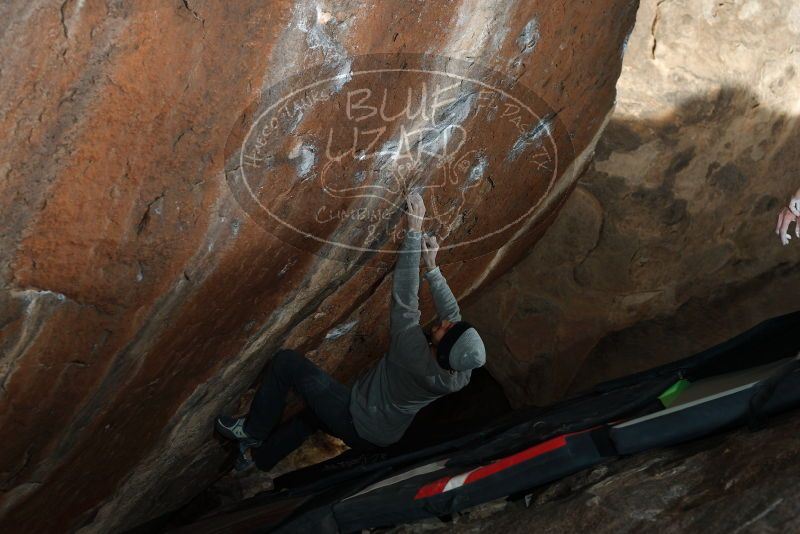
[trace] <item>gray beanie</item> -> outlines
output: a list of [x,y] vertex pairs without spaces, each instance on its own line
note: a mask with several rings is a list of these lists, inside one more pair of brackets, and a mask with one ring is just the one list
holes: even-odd
[[470,327],[459,335],[449,352],[449,364],[452,369],[458,371],[462,371],[474,369],[483,366],[486,361],[486,354],[484,345],[480,336],[474,327]]

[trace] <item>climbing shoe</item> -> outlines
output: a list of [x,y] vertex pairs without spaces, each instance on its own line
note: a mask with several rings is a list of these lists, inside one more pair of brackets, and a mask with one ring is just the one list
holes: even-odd
[[254,460],[247,457],[246,453],[249,448],[242,439],[239,443],[239,454],[238,454],[234,464],[234,470],[238,473],[242,473],[252,468],[255,464]]
[[261,440],[252,437],[245,432],[244,428],[245,418],[235,418],[230,416],[220,415],[215,422],[215,429],[224,437],[233,440],[237,440],[246,447],[257,447],[261,445]]

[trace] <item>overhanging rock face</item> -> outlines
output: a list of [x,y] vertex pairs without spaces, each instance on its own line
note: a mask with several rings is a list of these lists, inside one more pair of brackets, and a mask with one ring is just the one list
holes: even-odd
[[[4,52],[0,90],[1,151],[0,172],[0,334],[2,518],[5,531],[119,530],[179,506],[228,466],[224,448],[211,437],[211,420],[221,410],[233,410],[272,352],[283,344],[309,351],[320,365],[346,381],[379,356],[386,339],[390,276],[402,215],[402,196],[409,188],[421,188],[429,205],[431,228],[455,246],[440,253],[455,294],[464,298],[508,268],[541,236],[573,185],[612,106],[624,43],[633,25],[638,2],[614,0],[591,2],[380,2],[377,6],[353,2],[107,2],[68,0],[60,5],[37,1],[6,2],[0,9],[0,43]],[[355,99],[366,88],[389,96],[385,106]],[[294,91],[299,105],[283,115],[268,116]],[[423,103],[427,113],[402,116],[404,102]],[[351,213],[381,213],[378,225]],[[423,299],[425,321],[432,317],[430,302]],[[328,80],[314,93],[309,83]],[[365,83],[360,72],[375,71]]]

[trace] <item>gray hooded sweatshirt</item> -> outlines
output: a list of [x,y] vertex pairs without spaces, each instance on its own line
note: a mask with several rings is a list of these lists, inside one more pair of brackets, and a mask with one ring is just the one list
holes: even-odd
[[[451,372],[440,367],[431,353],[428,342],[419,323],[420,315],[418,303],[421,232],[408,231],[404,240],[394,273],[391,313],[391,338],[389,351],[363,376],[353,385],[350,402],[350,410],[355,428],[360,437],[378,446],[386,446],[399,441],[418,411],[438,398],[461,389],[469,383],[471,370]],[[455,322],[461,320],[460,311],[455,298],[438,267],[424,274],[431,288],[439,319]]]

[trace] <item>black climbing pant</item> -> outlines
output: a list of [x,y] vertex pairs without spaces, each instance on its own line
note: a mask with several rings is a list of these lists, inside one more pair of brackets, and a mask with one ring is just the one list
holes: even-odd
[[[245,424],[245,431],[253,437],[264,441],[261,446],[252,449],[252,456],[259,470],[268,470],[300,446],[314,432],[321,430],[344,441],[351,449],[369,451],[378,448],[360,437],[355,430],[349,408],[350,390],[323,371],[297,351],[282,349],[274,355],[267,373],[252,402]],[[278,426],[285,407],[287,395],[291,388],[301,396],[306,408],[298,415]]]

